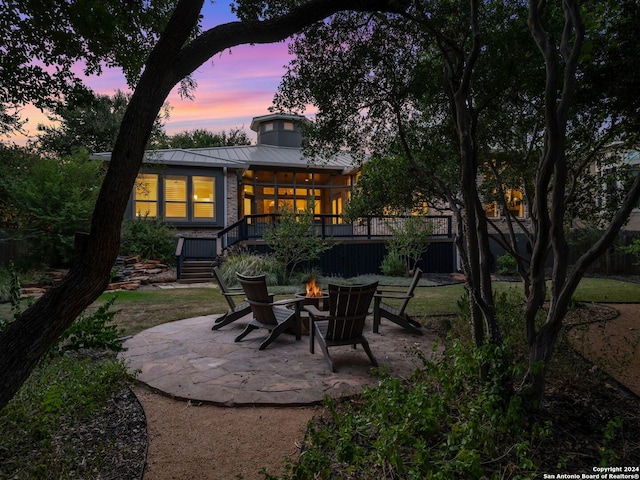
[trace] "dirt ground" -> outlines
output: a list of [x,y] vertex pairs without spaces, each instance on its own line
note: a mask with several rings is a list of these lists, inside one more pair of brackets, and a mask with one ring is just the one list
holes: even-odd
[[289,408],[228,408],[209,405],[196,406],[187,402],[174,400],[141,387],[136,387],[135,392],[143,407],[147,418],[149,445],[144,480],[256,480],[265,478],[259,472],[263,467],[273,474],[280,472],[283,459],[287,457],[296,458],[299,453],[299,445],[303,438],[307,423],[313,416],[321,413],[321,407]]
[[640,304],[616,304],[607,306],[618,311],[618,315],[611,320],[600,322],[586,323],[574,326],[570,331],[569,335],[575,348],[584,356],[619,382],[640,397]]
[[[183,401],[177,401],[138,387],[135,391],[144,409],[147,419],[149,442],[147,461],[144,480],[244,480],[265,479],[259,472],[263,467],[273,474],[280,472],[283,457],[296,458],[308,421],[315,415],[321,415],[322,407],[294,408],[227,408],[208,405],[196,406]],[[611,320],[593,322],[588,319],[571,329],[570,338],[584,355],[640,397],[640,305],[611,305],[620,313]]]

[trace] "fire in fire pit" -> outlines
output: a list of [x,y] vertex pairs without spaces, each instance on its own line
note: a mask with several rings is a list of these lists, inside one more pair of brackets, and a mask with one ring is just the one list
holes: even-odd
[[319,285],[316,284],[315,278],[311,278],[309,282],[306,283],[306,297],[311,297],[313,298],[322,297],[323,295],[322,291]]
[[296,297],[305,299],[302,304],[305,305],[313,305],[320,309],[328,309],[328,301],[323,301],[328,298],[328,294],[324,293],[320,287],[312,277],[305,285],[305,291],[303,292],[296,293]]

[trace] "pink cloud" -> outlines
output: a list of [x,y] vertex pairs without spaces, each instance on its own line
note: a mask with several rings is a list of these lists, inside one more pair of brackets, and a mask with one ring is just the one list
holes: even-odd
[[[287,43],[281,42],[276,44],[238,46],[214,56],[197,69],[193,76],[198,85],[193,101],[181,99],[175,88],[167,99],[172,108],[166,129],[169,134],[196,128],[201,128],[217,131],[244,127],[251,138],[255,138],[255,134],[249,130],[252,117],[267,114],[280,80],[291,57],[288,53]],[[111,95],[117,90],[129,91],[123,73],[118,69],[106,69],[101,76],[91,76],[86,79],[86,84],[97,93]],[[212,4],[206,3],[204,13],[204,26],[236,20],[229,12],[229,7],[222,4]],[[37,123],[48,123],[46,117],[35,109],[30,109],[27,129],[30,135],[35,134]],[[26,138],[14,140],[25,144]]]

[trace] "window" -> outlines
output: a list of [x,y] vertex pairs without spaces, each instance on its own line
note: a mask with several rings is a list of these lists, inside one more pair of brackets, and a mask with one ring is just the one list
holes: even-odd
[[284,130],[292,131],[294,130],[294,126],[293,122],[289,122],[285,121],[283,125]]
[[201,176],[192,176],[193,190],[193,215],[194,219],[213,219],[215,216],[215,191],[214,178]]
[[187,219],[187,181],[185,176],[166,176],[164,185],[165,189],[164,195],[165,205],[165,218]]
[[158,217],[158,176],[154,174],[140,174],[137,178],[134,190],[134,213],[136,217]]
[[266,132],[273,131],[274,127],[273,123],[271,122],[264,124],[264,131]]
[[506,200],[507,208],[511,214],[517,217],[523,217],[523,195],[521,189],[507,189],[505,194]]
[[[515,189],[507,188],[505,190],[505,200],[506,208],[511,215],[518,217],[524,217],[524,207],[522,190],[518,188]],[[499,217],[507,214],[503,211],[503,205],[494,200],[494,201],[485,204],[484,209],[487,217]],[[493,195],[497,194],[494,190]]]

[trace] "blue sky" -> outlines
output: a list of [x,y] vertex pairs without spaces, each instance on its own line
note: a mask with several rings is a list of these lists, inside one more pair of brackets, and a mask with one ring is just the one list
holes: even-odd
[[[287,64],[291,58],[287,51],[287,41],[275,44],[236,47],[215,56],[196,71],[194,77],[198,85],[194,100],[182,100],[175,89],[168,98],[171,108],[170,117],[165,126],[167,133],[174,134],[181,131],[202,128],[217,132],[234,128],[244,128],[253,140],[255,135],[249,128],[252,117],[270,113],[266,110],[271,106],[273,97]],[[97,93],[111,95],[118,89],[128,91],[125,79],[120,70],[113,69],[104,72],[101,77],[88,77],[85,83]],[[207,0],[203,12],[203,24],[205,29],[223,23],[236,20],[226,3],[212,3]],[[23,116],[29,119],[26,128],[28,135],[35,135],[37,124],[47,122],[46,117],[35,109],[27,107],[23,111]],[[21,137],[14,140],[20,144],[26,143],[26,138]]]

